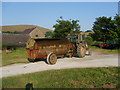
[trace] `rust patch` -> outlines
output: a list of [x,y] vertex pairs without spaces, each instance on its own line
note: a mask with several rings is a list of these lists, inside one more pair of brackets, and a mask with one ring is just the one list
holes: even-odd
[[26,49],[28,53],[28,58],[33,59],[42,58],[46,59],[48,54],[51,52],[55,53],[56,55],[57,56],[64,55],[68,52],[69,48],[69,44],[70,44],[69,40],[65,39],[30,39],[32,40],[28,40],[27,44]]

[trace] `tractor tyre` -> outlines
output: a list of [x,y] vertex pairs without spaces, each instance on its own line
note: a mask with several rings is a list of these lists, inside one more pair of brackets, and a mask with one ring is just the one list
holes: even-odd
[[80,58],[83,58],[85,56],[86,52],[86,47],[83,45],[78,45],[77,48],[77,53]]
[[47,59],[47,63],[51,65],[55,64],[57,61],[57,56],[53,53],[52,52],[48,54]]

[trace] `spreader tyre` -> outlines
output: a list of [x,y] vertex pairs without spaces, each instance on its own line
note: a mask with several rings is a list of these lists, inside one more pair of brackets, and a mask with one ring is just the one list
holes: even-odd
[[47,59],[47,63],[51,65],[55,64],[57,61],[57,56],[52,52],[48,54]]

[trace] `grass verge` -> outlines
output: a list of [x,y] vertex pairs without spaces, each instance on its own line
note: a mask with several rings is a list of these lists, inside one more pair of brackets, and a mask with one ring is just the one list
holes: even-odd
[[92,51],[96,51],[104,53],[117,54],[120,52],[120,49],[105,49],[94,46],[90,46],[90,49],[91,47]]
[[13,64],[18,63],[28,63],[29,61],[27,59],[27,53],[25,49],[26,48],[18,48],[17,50],[13,50],[12,53],[7,53],[9,54],[3,53],[2,56],[2,66]]
[[25,88],[26,84],[31,82],[32,83],[34,88],[114,88],[118,87],[118,67],[103,67],[101,68],[81,68],[73,69],[55,70],[45,71],[29,74],[15,76],[11,77],[3,78],[2,81],[3,88]]

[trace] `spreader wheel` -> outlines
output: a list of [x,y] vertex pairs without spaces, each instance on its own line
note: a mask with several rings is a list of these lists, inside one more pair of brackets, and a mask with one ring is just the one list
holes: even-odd
[[57,61],[57,56],[53,53],[52,52],[48,54],[47,59],[47,63],[52,65],[56,63]]

